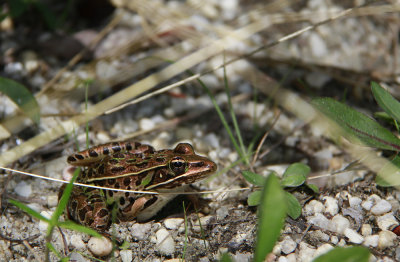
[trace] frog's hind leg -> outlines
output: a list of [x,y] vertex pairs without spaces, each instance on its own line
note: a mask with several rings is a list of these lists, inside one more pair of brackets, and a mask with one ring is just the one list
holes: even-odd
[[101,190],[97,189],[89,188],[83,188],[78,186],[74,186],[67,206],[68,216],[73,220],[83,225],[94,229],[98,231],[104,231],[108,229],[110,225],[111,221],[111,214],[106,202],[103,194]]

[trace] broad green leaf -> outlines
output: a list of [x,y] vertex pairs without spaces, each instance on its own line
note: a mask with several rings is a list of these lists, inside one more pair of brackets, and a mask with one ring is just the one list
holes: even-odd
[[220,262],[231,262],[233,261],[229,254],[227,253],[223,253],[220,259]]
[[255,191],[251,193],[248,197],[247,202],[249,206],[256,206],[260,204],[261,196],[262,191]]
[[92,229],[79,224],[77,224],[71,221],[65,221],[63,222],[58,222],[58,226],[68,229],[73,230],[80,232],[85,233],[92,236],[101,238],[102,236],[96,231]]
[[309,187],[312,191],[313,190],[314,193],[319,193],[319,189],[316,185],[312,184],[306,184],[308,188]]
[[293,219],[297,219],[301,214],[301,211],[302,209],[300,204],[296,197],[295,197],[291,194],[285,191],[285,193],[287,204],[287,212],[289,216]]
[[380,186],[385,187],[389,187],[396,186],[400,185],[400,157],[396,155],[394,159],[389,162],[392,164],[387,164],[383,166],[383,168],[379,171],[375,180],[376,183]]
[[266,178],[264,176],[254,173],[250,171],[242,171],[242,174],[245,179],[252,184],[259,186],[263,186]]
[[400,151],[400,140],[389,131],[381,126],[376,121],[344,104],[330,98],[319,98],[312,101],[312,103],[317,109],[336,122],[346,131],[344,136],[351,141],[356,142],[353,138],[353,136],[357,137],[360,141],[369,146],[382,149]]
[[259,222],[257,236],[257,240],[254,257],[254,262],[260,262],[264,261],[267,255],[272,252],[272,250],[279,236],[285,220],[287,210],[285,193],[281,187],[278,178],[272,174],[267,177],[262,193],[261,202],[259,209]]
[[50,223],[50,220],[47,218],[41,215],[41,214],[27,206],[18,201],[13,199],[9,199],[9,202],[14,205],[16,206],[25,212],[34,217],[40,220]]
[[328,252],[320,256],[313,260],[313,262],[338,262],[336,261],[345,262],[367,262],[369,261],[370,253],[368,249],[364,247],[358,246],[355,246],[351,247],[345,247],[347,248],[339,247],[335,248]]
[[310,172],[310,168],[308,165],[301,163],[294,163],[289,166],[285,171],[282,178],[281,185],[285,187],[296,187],[302,185],[305,181],[307,177],[307,176]]
[[19,108],[23,113],[31,119],[34,123],[39,124],[40,118],[40,109],[38,104],[35,98],[29,91],[26,87],[10,79],[6,78],[0,77],[0,92],[9,97]]
[[375,99],[381,108],[388,114],[395,119],[395,120],[400,121],[400,102],[399,102],[388,92],[377,83],[372,81],[371,86],[372,92],[375,98]]

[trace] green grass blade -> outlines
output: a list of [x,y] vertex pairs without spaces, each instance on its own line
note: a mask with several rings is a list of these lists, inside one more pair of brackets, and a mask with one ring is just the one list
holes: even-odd
[[73,176],[71,180],[67,185],[65,188],[60,200],[51,218],[52,222],[55,223],[56,223],[66,207],[74,185],[73,184],[80,172],[80,168],[77,168],[74,172]]
[[267,177],[262,194],[261,201],[259,208],[259,221],[256,246],[254,258],[254,262],[261,262],[265,260],[267,254],[271,253],[274,246],[280,234],[280,232],[283,226],[287,211],[285,194],[281,187],[278,178],[272,174]]
[[40,118],[40,109],[38,104],[35,98],[26,87],[19,83],[7,78],[0,77],[0,92],[2,93],[11,99],[25,115],[31,119],[34,123],[39,124]]
[[52,252],[60,259],[63,257],[61,255],[50,242],[47,242],[46,245],[48,249]]
[[13,199],[9,199],[9,202],[14,205],[16,206],[25,212],[34,217],[40,220],[50,223],[50,220],[47,218],[41,215],[41,214],[27,206],[18,201]]
[[338,262],[336,261],[345,262],[368,262],[369,260],[370,254],[369,250],[365,247],[358,246],[355,246],[351,247],[345,247],[347,248],[339,247],[335,248],[328,252],[320,256],[313,260],[313,262]]
[[[342,103],[330,98],[319,98],[312,101],[312,104],[321,112],[341,126],[345,132],[343,135],[349,140],[356,143],[358,141],[353,137],[356,137],[363,143],[369,146],[382,149],[400,151],[400,140],[389,131],[383,127],[374,120]],[[340,132],[335,132],[339,134]]]
[[390,93],[383,88],[377,83],[372,81],[371,85],[371,89],[376,101],[383,110],[397,121],[400,121],[400,102],[395,99]]
[[71,221],[65,221],[63,222],[58,222],[58,226],[62,227],[63,228],[73,230],[87,234],[92,236],[101,238],[103,236],[96,231],[92,229],[79,224],[75,223]]

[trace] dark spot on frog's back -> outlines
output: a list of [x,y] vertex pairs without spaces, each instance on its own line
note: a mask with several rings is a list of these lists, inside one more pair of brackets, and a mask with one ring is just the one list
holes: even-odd
[[78,160],[73,156],[69,156],[67,159],[68,162],[75,162]]
[[113,173],[119,173],[125,170],[125,167],[121,166],[114,166],[116,167],[112,167],[110,171]]
[[110,159],[108,162],[113,165],[117,164],[120,162],[116,159]]
[[103,149],[103,153],[104,155],[108,155],[110,152],[108,148],[109,147],[104,147]]
[[129,142],[128,141],[125,145],[125,149],[128,151],[133,149],[132,144]]
[[158,197],[157,196],[153,196],[152,198],[147,201],[144,205],[143,209],[144,209],[150,206],[157,201]]
[[123,197],[122,196],[119,200],[121,206],[125,205],[125,198]]
[[92,149],[90,150],[89,151],[89,156],[92,157],[98,157],[98,153],[94,150]]
[[81,160],[85,159],[84,158],[84,156],[80,154],[75,154],[75,158]]
[[112,149],[114,152],[118,152],[121,151],[121,147],[120,147],[119,143],[115,142],[116,143],[112,143]]
[[125,177],[127,178],[124,178],[123,183],[125,187],[128,187],[131,183],[131,179],[129,177]]
[[157,157],[156,160],[156,162],[163,163],[165,160],[165,158],[161,157]]
[[148,166],[148,162],[143,162],[136,164],[136,168],[137,167],[141,169],[144,168]]
[[98,212],[98,216],[101,217],[101,218],[106,216],[109,215],[109,211],[108,210],[103,208],[104,209],[102,209]]

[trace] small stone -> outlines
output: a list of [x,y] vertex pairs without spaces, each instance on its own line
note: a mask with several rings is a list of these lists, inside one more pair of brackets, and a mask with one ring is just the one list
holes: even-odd
[[18,195],[22,197],[29,198],[32,192],[32,188],[30,184],[28,184],[24,181],[21,181],[15,186],[14,191],[17,195]]
[[201,228],[203,227],[203,228],[210,223],[211,219],[213,219],[213,217],[211,216],[205,216],[200,218],[200,222],[199,220],[195,220],[193,223],[193,231],[198,233],[201,232]]
[[120,255],[122,262],[131,262],[133,258],[132,250],[121,250],[120,253]]
[[321,242],[325,242],[329,241],[330,238],[328,234],[326,234],[320,230],[316,230],[311,232],[310,231],[310,236],[315,239]]
[[381,200],[375,204],[371,209],[371,213],[375,215],[382,215],[390,211],[392,208],[391,204],[387,201],[385,200]]
[[311,217],[308,217],[307,219],[308,223],[312,224],[321,228],[326,228],[324,229],[332,230],[331,221],[324,216],[323,214],[319,213]]
[[316,200],[311,200],[304,208],[304,215],[308,216],[313,215],[318,213],[322,213],[326,210],[325,209],[324,205],[320,202]]
[[363,224],[361,228],[361,234],[364,236],[368,236],[372,234],[372,226],[369,224]]
[[282,247],[281,242],[278,242],[274,247],[272,251],[272,253],[276,255],[280,255],[282,251]]
[[70,253],[69,257],[69,261],[80,262],[85,262],[89,261],[85,259],[81,254],[76,252],[71,252],[73,253]]
[[336,244],[340,241],[339,240],[337,236],[331,236],[331,243],[334,245],[338,245]]
[[317,248],[317,249],[314,254],[315,257],[317,257],[325,253],[326,253],[332,249],[333,249],[333,246],[329,244],[325,243],[327,244],[324,244]]
[[369,247],[377,247],[378,245],[379,239],[379,235],[368,235],[367,237],[366,235],[363,245]]
[[70,244],[75,247],[75,249],[83,250],[86,249],[86,245],[83,241],[80,235],[75,234],[71,236],[70,240]]
[[297,245],[298,244],[289,237],[290,236],[285,236],[285,237],[281,244],[282,248],[282,252],[287,255],[287,254],[291,253],[296,249]]
[[156,248],[159,253],[166,256],[171,256],[175,251],[175,243],[172,237],[169,233],[165,228],[160,228],[156,233]]
[[112,245],[111,241],[107,238],[105,237],[99,238],[95,237],[91,237],[87,244],[90,251],[96,256],[101,257],[106,256],[110,254],[112,250]]
[[298,261],[311,261],[314,256],[314,254],[316,250],[311,246],[303,242],[301,242],[299,246],[299,252]]
[[382,216],[377,217],[377,221],[378,227],[382,230],[390,230],[393,226],[398,224],[398,222],[397,220],[392,213],[389,213]]
[[164,226],[168,229],[172,230],[176,230],[184,223],[184,219],[182,218],[169,218],[165,220],[164,221]]
[[146,239],[146,235],[151,231],[151,224],[149,223],[143,223],[145,224],[138,223],[134,223],[129,229],[130,232],[132,237],[137,239],[138,240],[142,240]]
[[332,197],[327,196],[323,198],[325,201],[325,212],[329,213],[331,216],[335,216],[338,212],[339,210],[338,203],[337,199],[336,199]]
[[364,240],[364,238],[362,236],[352,229],[348,228],[347,227],[344,231],[344,235],[349,239],[349,241],[355,244],[361,244]]
[[[42,220],[40,220],[38,226],[39,230],[42,231],[47,231],[48,225],[48,223]],[[49,219],[51,218],[53,212],[47,211],[43,211],[39,213],[41,214],[41,215]]]
[[379,236],[378,247],[380,249],[384,249],[392,246],[395,244],[395,240],[397,237],[398,236],[394,233],[393,232],[384,230],[384,231],[379,232]]
[[229,210],[227,206],[220,206],[222,207],[218,208],[216,212],[218,219],[223,219],[227,216],[229,215]]
[[381,200],[381,198],[375,194],[374,194],[370,196],[369,195],[368,199],[362,202],[361,205],[364,209],[368,211],[371,210],[371,209],[375,204]]
[[150,119],[146,118],[142,118],[139,122],[139,126],[141,130],[150,130],[154,128],[155,127],[155,123]]
[[332,227],[335,232],[342,234],[344,233],[345,229],[350,228],[350,224],[349,220],[341,215],[337,215],[332,218]]
[[360,209],[361,207],[362,199],[358,197],[349,197],[349,203],[350,207],[357,209]]
[[47,203],[49,207],[54,207],[58,205],[58,196],[56,195],[49,195],[47,198]]
[[321,36],[317,33],[314,32],[310,34],[309,41],[309,46],[311,47],[311,51],[313,56],[319,58],[326,56],[327,50],[328,50],[325,42]]

